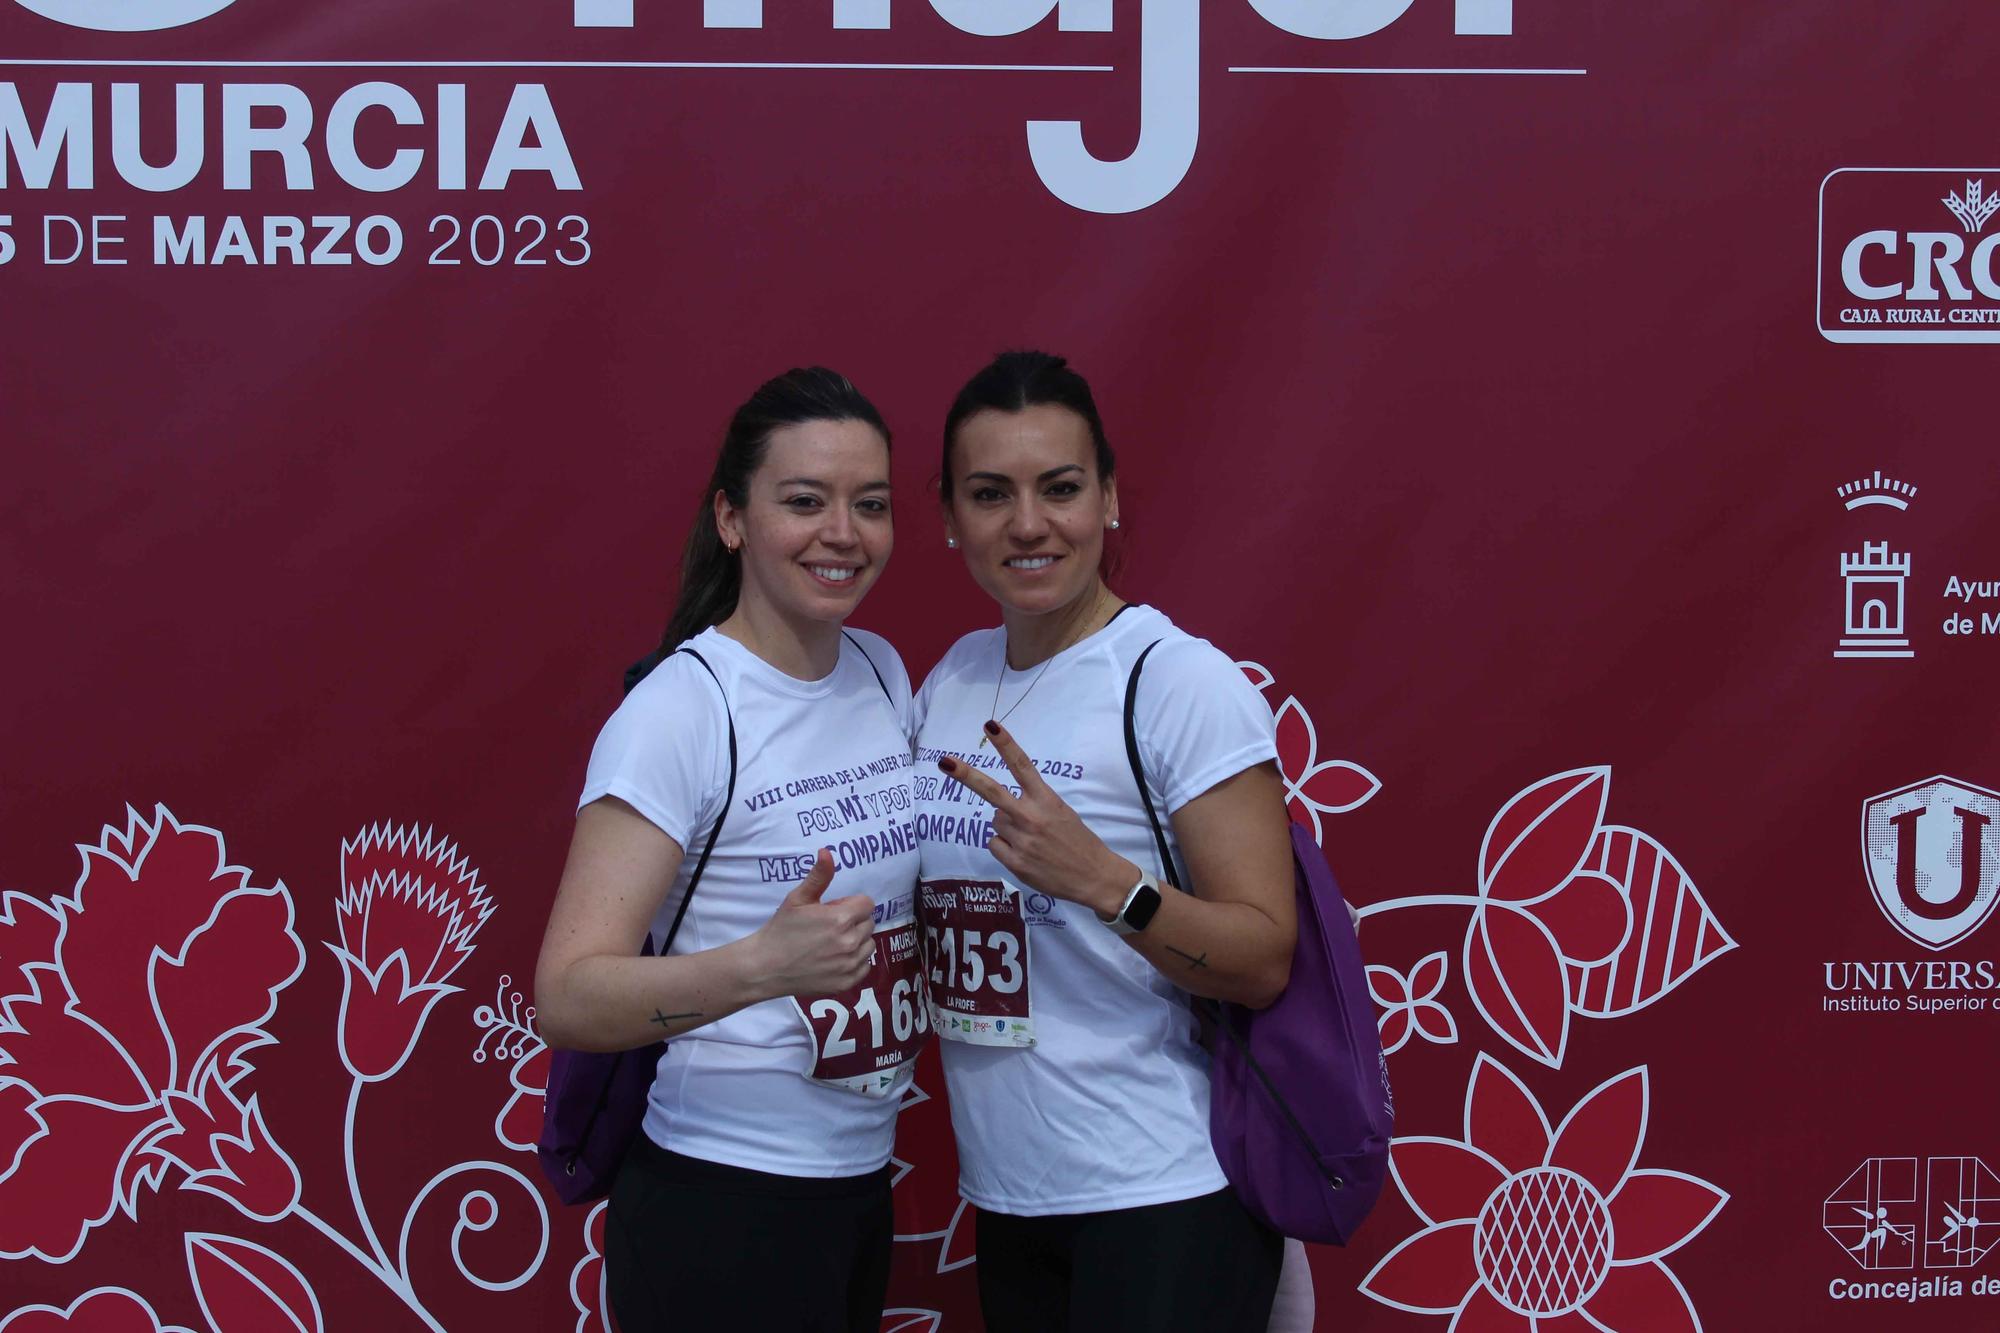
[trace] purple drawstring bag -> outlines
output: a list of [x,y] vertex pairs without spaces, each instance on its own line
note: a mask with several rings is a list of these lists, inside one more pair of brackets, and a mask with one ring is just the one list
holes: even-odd
[[[1393,1125],[1393,1100],[1354,926],[1327,861],[1307,830],[1291,824],[1298,935],[1287,987],[1270,1007],[1259,1011],[1229,1003],[1214,1004],[1210,1142],[1233,1189],[1247,1208],[1277,1232],[1302,1240],[1345,1245],[1372,1208],[1383,1186]],[[1181,883],[1145,780],[1134,720],[1140,670],[1155,643],[1142,652],[1129,677],[1124,713],[1128,756],[1168,879]]]
[[1298,933],[1289,983],[1274,1005],[1261,1011],[1222,1003],[1212,1064],[1211,1142],[1224,1171],[1247,1207],[1276,1230],[1302,1240],[1346,1244],[1371,1209],[1383,1186],[1393,1125],[1393,1100],[1355,931],[1329,867],[1307,829],[1292,824]]
[[586,1203],[608,1195],[623,1157],[641,1130],[649,1090],[666,1043],[656,1042],[642,1048],[610,1053],[553,1050],[546,1089],[543,1128],[535,1149],[544,1176],[565,1204]]
[[[666,1044],[663,1040],[639,1048],[615,1052],[553,1051],[545,1093],[544,1124],[535,1149],[545,1179],[566,1204],[584,1203],[607,1196],[626,1153],[641,1130],[651,1085]],[[725,691],[724,704],[729,736],[729,776],[722,809],[690,878],[660,953],[669,951],[717,842],[733,798],[738,766],[737,741]],[[667,654],[649,658],[627,675],[626,690],[630,689]],[[695,659],[722,686],[712,667],[695,649],[677,649]],[[655,953],[650,934],[641,952],[648,957]]]

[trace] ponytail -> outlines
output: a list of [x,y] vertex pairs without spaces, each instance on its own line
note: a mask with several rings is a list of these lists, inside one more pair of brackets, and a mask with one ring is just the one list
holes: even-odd
[[879,411],[846,377],[820,366],[791,370],[761,385],[733,415],[688,535],[681,562],[679,592],[658,649],[626,670],[624,687],[627,692],[687,640],[734,614],[741,588],[740,557],[725,547],[716,523],[714,497],[720,492],[733,508],[747,507],[750,480],[763,462],[770,436],[780,427],[816,421],[860,421],[880,432],[886,446],[891,435]]

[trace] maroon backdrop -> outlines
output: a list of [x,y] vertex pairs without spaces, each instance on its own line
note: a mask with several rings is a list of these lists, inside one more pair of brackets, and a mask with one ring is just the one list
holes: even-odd
[[[1127,597],[1155,602],[1244,661],[1277,710],[1295,817],[1313,824],[1356,900],[1399,1102],[1395,1181],[1355,1246],[1310,1255],[1318,1328],[1389,1330],[1979,1329],[2000,1324],[2000,1139],[1991,1116],[2000,764],[1990,697],[2000,645],[1991,417],[2000,177],[1985,71],[2000,20],[1965,6],[1604,5],[1548,0],[830,0],[826,3],[273,4],[273,0],[11,0],[0,4],[0,412],[6,617],[0,1008],[0,1330],[601,1328],[601,1212],[555,1206],[528,1156],[546,1065],[526,989],[591,736],[663,617],[679,534],[728,411],[763,376],[815,360],[852,374],[897,427],[902,551],[862,614],[922,670],[993,611],[946,552],[928,493],[941,412],[959,381],[1002,346],[1059,349],[1091,376],[1121,449]],[[974,1329],[972,1238],[959,1213],[934,1065],[903,1112],[892,1330]]]

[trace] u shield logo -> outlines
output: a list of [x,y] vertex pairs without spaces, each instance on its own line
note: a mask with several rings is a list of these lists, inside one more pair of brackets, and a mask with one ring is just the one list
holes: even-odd
[[1866,801],[1863,810],[1864,854],[1869,882],[1879,906],[1898,929],[1925,948],[1943,950],[1971,935],[1991,915],[2000,892],[2000,794],[1956,779],[1940,776]]
[[236,0],[14,0],[22,7],[40,16],[68,26],[103,31],[131,32],[160,30],[187,25],[209,17],[232,5]]

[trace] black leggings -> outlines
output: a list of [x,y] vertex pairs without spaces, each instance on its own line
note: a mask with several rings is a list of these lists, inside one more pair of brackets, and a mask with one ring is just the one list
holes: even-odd
[[1247,1213],[1232,1191],[1226,1190],[1179,1202],[1095,1213],[1026,1217],[979,1211],[977,1240],[979,1300],[989,1333],[1261,1333],[1268,1322],[1284,1251],[1282,1238]]
[[610,1303],[622,1333],[663,1333],[735,1328],[784,1333],[878,1333],[888,1280],[893,1229],[889,1168],[857,1177],[814,1179],[770,1174],[687,1157],[661,1149],[641,1132],[613,1185],[606,1228],[606,1284]]

